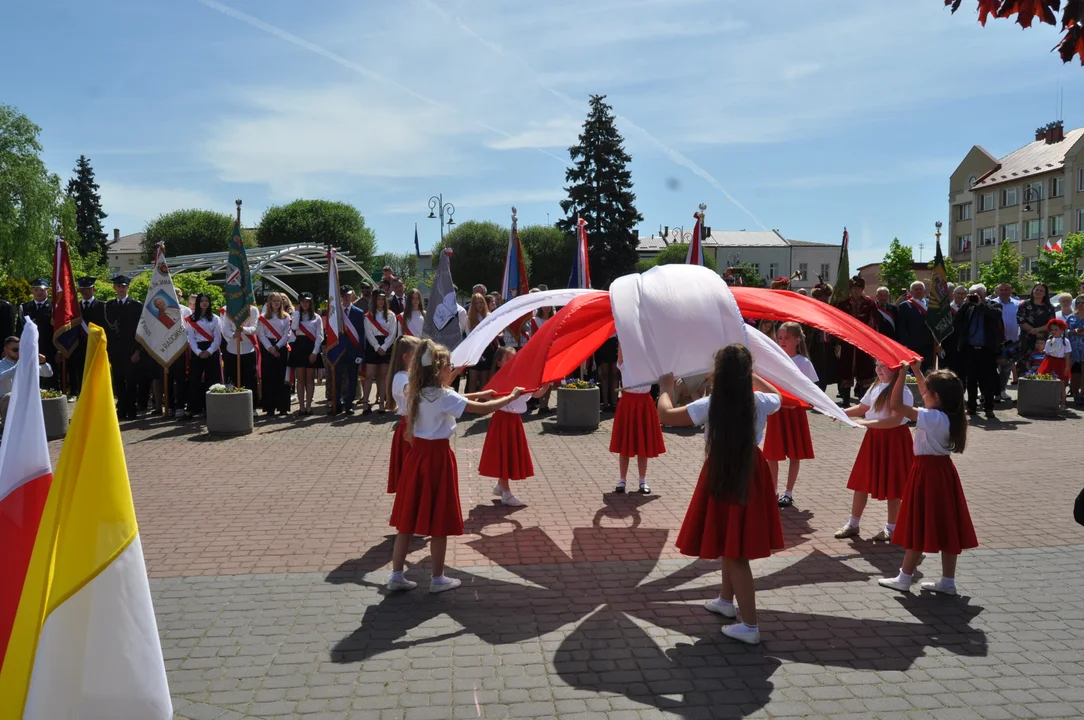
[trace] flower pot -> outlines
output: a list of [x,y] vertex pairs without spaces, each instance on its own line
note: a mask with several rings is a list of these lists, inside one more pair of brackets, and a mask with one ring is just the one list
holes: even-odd
[[69,426],[69,404],[67,396],[52,398],[45,398],[41,399],[44,418],[44,422],[47,438],[51,440],[65,437]]
[[1018,413],[1023,416],[1049,417],[1058,415],[1062,397],[1062,384],[1060,380],[1038,380],[1021,378],[1018,380],[1017,407]]
[[583,389],[557,388],[557,424],[559,428],[577,430],[596,430],[600,421],[600,395],[598,387]]
[[206,421],[207,429],[210,434],[231,435],[250,434],[253,430],[253,399],[251,390],[244,390],[239,392],[227,393],[206,393]]

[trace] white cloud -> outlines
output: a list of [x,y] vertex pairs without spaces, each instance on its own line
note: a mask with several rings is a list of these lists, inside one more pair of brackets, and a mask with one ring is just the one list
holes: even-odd
[[229,214],[234,208],[233,197],[214,197],[203,191],[179,188],[167,188],[119,183],[104,180],[100,182],[102,206],[109,216],[107,224],[126,224],[120,221],[126,221],[127,227],[121,227],[122,235],[141,231],[146,222],[162,214],[176,210],[194,208],[220,210]]
[[575,143],[582,128],[582,120],[566,115],[540,122],[531,122],[526,130],[509,137],[487,143],[490,148],[501,150],[532,148],[567,148]]

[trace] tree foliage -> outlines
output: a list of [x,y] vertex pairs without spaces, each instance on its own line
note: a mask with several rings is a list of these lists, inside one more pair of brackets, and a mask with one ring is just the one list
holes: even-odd
[[994,254],[990,263],[979,264],[978,281],[991,290],[1001,283],[1009,283],[1016,294],[1023,294],[1030,276],[1021,273],[1022,257],[1013,242],[1005,239]]
[[[179,273],[171,276],[176,289],[180,290],[187,296],[204,293],[210,296],[212,308],[216,309],[225,305],[225,296],[221,287],[213,284],[209,281],[210,273],[204,272],[196,272],[192,273]],[[150,271],[146,271],[137,275],[130,280],[129,291],[129,297],[139,302],[145,302],[151,275]],[[109,296],[113,296],[112,291]]]
[[914,269],[913,247],[903,244],[895,237],[891,243],[880,265],[879,271],[880,283],[889,289],[892,298],[896,298],[903,294],[917,278]]
[[736,267],[740,268],[742,272],[741,278],[743,286],[758,288],[763,288],[769,286],[764,277],[761,276],[757,269],[751,263],[745,262],[739,262]]
[[330,244],[350,254],[361,267],[369,267],[376,250],[376,240],[374,232],[366,226],[364,218],[356,208],[348,203],[323,200],[303,200],[299,199],[286,205],[270,207],[265,211],[256,233],[256,241],[260,247],[307,243]]
[[[656,255],[654,265],[678,264],[685,264],[688,255],[689,245],[685,243],[671,243]],[[708,254],[704,254],[705,265],[713,271],[717,271],[717,264],[714,258]]]
[[69,241],[70,246],[77,249],[83,255],[106,253],[108,237],[102,226],[102,220],[108,216],[102,210],[98,184],[96,183],[93,169],[88,158],[81,154],[75,168],[76,177],[69,179],[66,190],[67,197],[74,202],[76,209],[76,227],[80,242],[76,244]]
[[638,258],[636,250],[638,244],[637,225],[644,219],[636,209],[631,174],[627,166],[631,159],[623,147],[623,139],[616,127],[611,107],[604,102],[605,95],[591,95],[590,109],[577,143],[568,149],[575,166],[566,170],[568,199],[561,201],[561,208],[568,215],[557,222],[557,227],[566,234],[574,234],[578,214],[586,220],[592,283],[596,288],[607,289],[614,278],[634,272]]
[[209,210],[185,209],[164,214],[148,223],[142,243],[142,262],[149,264],[154,262],[156,243],[165,242],[167,257],[201,253],[222,252],[227,251],[233,230],[234,218],[227,214]]
[[[550,289],[564,288],[568,286],[575,250],[575,239],[573,235],[566,233],[551,225],[532,225],[519,228],[519,236],[525,252],[529,259],[529,280],[533,288],[543,283]],[[594,258],[589,257],[589,266],[593,270]]]
[[[509,234],[509,229],[491,221],[466,221],[455,226],[433,250],[433,257],[437,258],[444,248],[452,248],[451,268],[454,281],[462,293],[467,293],[474,284],[483,284],[491,291],[500,289]],[[528,258],[528,278],[532,277]]]
[[1045,283],[1051,293],[1064,292],[1072,292],[1075,296],[1081,277],[1080,262],[1084,255],[1084,233],[1075,233],[1067,236],[1063,242],[1061,253],[1041,250],[1033,274],[1035,281]]
[[[1059,22],[1056,13],[1062,5],[1062,0],[977,0],[979,22],[985,26],[988,17],[1008,18],[1016,14],[1016,21],[1022,28],[1029,28],[1036,19],[1045,24],[1055,25]],[[1078,54],[1084,65],[1084,0],[1065,0],[1060,22],[1064,35],[1056,48],[1063,62],[1068,63]],[[950,7],[954,14],[962,4],[962,0],[944,0],[944,4]]]
[[27,279],[49,275],[54,244],[53,227],[58,215],[58,207],[61,194],[59,178],[48,171],[40,156],[42,148],[38,138],[41,129],[13,107],[0,104],[0,259],[0,279],[11,277]]
[[379,280],[384,266],[391,266],[394,276],[402,280],[406,289],[417,287],[421,281],[421,275],[418,258],[415,253],[392,253],[388,252],[375,256],[368,269],[369,273],[374,279]]

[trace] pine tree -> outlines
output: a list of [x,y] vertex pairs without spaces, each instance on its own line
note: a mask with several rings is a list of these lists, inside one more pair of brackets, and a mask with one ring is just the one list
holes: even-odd
[[643,219],[634,206],[635,196],[632,191],[631,172],[626,168],[631,159],[623,147],[623,140],[615,125],[611,106],[604,102],[606,95],[591,95],[590,110],[576,145],[568,149],[575,166],[566,171],[568,199],[561,201],[561,208],[568,216],[556,223],[559,229],[569,234],[575,231],[577,213],[586,220],[592,285],[605,290],[616,277],[635,272],[637,260],[637,226]]
[[74,200],[76,207],[77,232],[81,240],[78,248],[81,255],[86,256],[96,252],[104,256],[107,249],[107,234],[103,231],[102,222],[107,216],[102,210],[99,192],[99,186],[95,181],[93,169],[88,158],[81,155],[75,168],[76,176],[69,180],[66,190],[68,196]]

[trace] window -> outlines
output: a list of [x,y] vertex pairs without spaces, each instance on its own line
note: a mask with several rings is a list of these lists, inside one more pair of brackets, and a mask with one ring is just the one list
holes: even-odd
[[1001,238],[1003,241],[1008,240],[1014,242],[1018,241],[1019,233],[1019,223],[1010,223],[1002,226]]
[[972,203],[965,203],[957,206],[957,220],[964,221],[972,219]]
[[984,194],[980,195],[980,201],[979,212],[989,211],[994,209],[995,202],[994,199],[994,192]]
[[980,230],[981,236],[981,245],[985,246],[994,245],[996,241],[996,228],[992,227],[987,228],[983,228]]
[[1064,177],[1057,176],[1053,178],[1052,177],[1050,185],[1051,188],[1050,197],[1059,197],[1064,195]]
[[823,282],[831,282],[830,269],[830,265],[827,263],[822,263],[820,267],[820,276]]
[[1078,191],[1084,191],[1084,166],[1078,170],[1079,177],[1078,182]]
[[1035,272],[1037,265],[1038,261],[1038,257],[1032,257],[1027,259],[1028,271],[1030,273]]
[[1016,186],[1011,188],[1006,188],[1002,193],[1002,207],[1008,207],[1017,205],[1019,201],[1019,190]]
[[779,268],[778,263],[774,262],[769,264],[769,277],[774,280],[775,278],[779,276]]
[[1029,220],[1024,223],[1025,229],[1024,240],[1030,240],[1041,238],[1042,234],[1041,220],[1037,219]]
[[1044,199],[1044,183],[1040,181],[1041,182],[1034,182],[1027,185],[1027,189],[1024,196],[1025,202],[1032,202]]
[[969,266],[968,267],[958,268],[958,280],[960,284],[970,283],[971,279],[971,270]]
[[971,235],[962,235],[957,238],[958,242],[958,246],[957,252],[967,252],[970,250],[971,242]]
[[1060,236],[1064,234],[1064,215],[1059,215],[1057,216],[1053,216],[1049,218],[1049,236]]
[[806,280],[808,275],[808,263],[799,263],[800,280]]
[[1084,208],[1078,210],[1077,223],[1077,232],[1084,232]]

